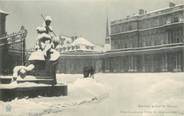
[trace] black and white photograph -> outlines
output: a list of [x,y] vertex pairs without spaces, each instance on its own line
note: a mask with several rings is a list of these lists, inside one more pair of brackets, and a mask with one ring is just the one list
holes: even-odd
[[0,0],[0,116],[184,116],[184,0]]

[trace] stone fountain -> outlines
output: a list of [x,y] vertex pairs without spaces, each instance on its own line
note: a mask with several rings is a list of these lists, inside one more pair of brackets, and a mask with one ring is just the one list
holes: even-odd
[[[62,96],[60,95],[66,96],[67,94],[67,85],[66,85],[62,83],[57,83],[56,72],[56,70],[58,62],[60,55],[60,53],[55,49],[58,44],[57,40],[49,36],[47,25],[45,26],[37,29],[38,35],[39,35],[37,41],[36,47],[34,51],[30,54],[28,61],[28,64],[24,66],[16,66],[13,71],[13,75],[11,76],[2,76],[0,79],[0,100],[5,101],[9,101],[16,98],[22,98],[26,97],[30,98],[40,96],[50,97],[55,96]],[[47,22],[47,19],[44,21]]]

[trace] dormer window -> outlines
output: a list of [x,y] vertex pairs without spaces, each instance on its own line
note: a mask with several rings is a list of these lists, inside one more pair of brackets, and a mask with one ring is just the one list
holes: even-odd
[[86,46],[86,49],[89,49],[89,46]]

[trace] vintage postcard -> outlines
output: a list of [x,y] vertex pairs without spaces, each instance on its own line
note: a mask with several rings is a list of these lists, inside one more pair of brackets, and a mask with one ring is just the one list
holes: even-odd
[[0,0],[0,116],[183,116],[184,114],[184,0]]

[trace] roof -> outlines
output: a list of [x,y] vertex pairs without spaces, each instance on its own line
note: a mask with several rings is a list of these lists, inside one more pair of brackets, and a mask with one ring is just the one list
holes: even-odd
[[80,37],[76,39],[72,44],[73,46],[80,45],[92,46],[96,46],[95,45],[86,39],[82,37]]
[[105,51],[103,47],[96,45],[94,49],[95,51],[100,52],[104,52]]
[[8,15],[9,13],[4,11],[0,9],[0,13],[3,14]]
[[177,12],[181,10],[184,10],[184,4],[181,4],[177,5],[173,7],[168,7],[160,9],[149,11],[147,13],[147,11],[143,14],[142,15],[138,14],[125,18],[117,20],[111,21],[111,25],[113,25],[121,23],[126,23],[132,21],[140,20],[141,19],[153,17],[161,15],[166,15],[164,14],[170,13]]

